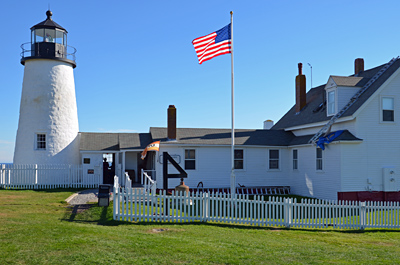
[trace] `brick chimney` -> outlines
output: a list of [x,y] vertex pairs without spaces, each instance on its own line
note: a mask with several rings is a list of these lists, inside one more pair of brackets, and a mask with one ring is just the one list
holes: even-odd
[[302,109],[306,104],[306,79],[305,75],[302,74],[302,63],[299,63],[298,65],[299,73],[296,77],[296,113],[300,112]]
[[174,105],[169,105],[169,107],[167,111],[168,115],[167,120],[168,125],[167,132],[167,136],[168,140],[176,140],[176,113],[177,111]]
[[355,74],[356,76],[359,72],[364,71],[364,62],[363,58],[357,58],[355,61]]

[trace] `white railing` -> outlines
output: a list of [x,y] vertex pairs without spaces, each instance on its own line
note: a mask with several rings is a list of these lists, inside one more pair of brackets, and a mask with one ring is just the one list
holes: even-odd
[[247,195],[236,195],[233,199],[229,194],[183,193],[168,195],[164,192],[158,195],[154,193],[136,192],[122,188],[118,188],[118,193],[114,193],[114,220],[170,222],[217,222],[241,224],[260,226],[278,226],[310,228],[325,228],[330,227],[342,229],[389,228],[400,228],[400,202],[364,202],[328,201],[309,199],[298,202],[294,199],[279,197],[269,197],[269,201],[264,201],[264,196],[254,196],[253,200]]
[[141,170],[141,184],[142,184],[145,191],[149,193],[155,194],[156,192],[156,181],[154,181],[142,168]]
[[98,166],[87,172],[83,172],[82,165],[10,165],[0,164],[0,188],[13,189],[42,189],[65,188],[92,188],[97,187],[101,183],[100,174],[100,167]]

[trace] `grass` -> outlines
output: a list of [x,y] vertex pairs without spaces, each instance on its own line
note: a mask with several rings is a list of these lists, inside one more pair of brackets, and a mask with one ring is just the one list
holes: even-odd
[[294,264],[400,264],[400,230],[378,230],[368,229],[364,231],[353,230],[313,229],[293,229],[289,230],[279,227],[260,228],[243,225],[228,225],[212,223],[194,223],[184,224],[162,223],[141,223],[119,222],[112,220],[112,207],[105,208],[94,206],[81,213],[77,213],[65,203],[65,199],[72,194],[75,190],[33,191],[0,190],[0,264],[285,264],[289,263]]

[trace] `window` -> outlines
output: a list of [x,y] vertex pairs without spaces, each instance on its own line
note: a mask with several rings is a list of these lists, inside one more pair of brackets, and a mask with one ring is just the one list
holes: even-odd
[[279,169],[279,150],[269,150],[269,169]]
[[185,169],[188,170],[194,170],[195,168],[195,150],[193,149],[189,149],[185,150]]
[[293,151],[293,170],[297,170],[298,168],[298,151],[299,150],[295,149]]
[[234,150],[234,169],[243,169],[244,167],[244,157],[243,150]]
[[86,164],[90,164],[90,158],[83,158],[83,163]]
[[328,91],[327,103],[327,107],[328,115],[332,115],[335,114],[335,91],[330,91],[329,93]]
[[388,97],[383,97],[382,100],[382,121],[387,122],[393,122],[394,120],[394,98]]
[[39,150],[45,150],[46,148],[46,134],[36,134],[36,149]]
[[318,148],[316,150],[316,170],[322,170],[323,168],[322,152],[322,149]]

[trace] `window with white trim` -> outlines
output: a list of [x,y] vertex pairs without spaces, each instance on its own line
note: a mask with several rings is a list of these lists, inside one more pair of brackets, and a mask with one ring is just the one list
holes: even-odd
[[234,169],[244,169],[244,154],[243,150],[234,150]]
[[316,151],[316,170],[323,170],[323,155],[322,150],[321,148],[317,148]]
[[394,122],[394,98],[392,97],[382,97],[382,121],[385,122]]
[[196,157],[195,153],[195,149],[186,149],[185,152],[185,169],[188,170],[195,170],[196,166],[196,164],[195,157]]
[[269,150],[269,169],[279,169],[279,150]]
[[334,115],[336,111],[335,108],[335,91],[331,91],[327,93],[327,114],[330,115]]
[[36,150],[46,150],[46,134],[37,133],[36,136]]
[[292,151],[293,161],[293,170],[297,170],[298,168],[298,151],[297,149],[293,149]]

